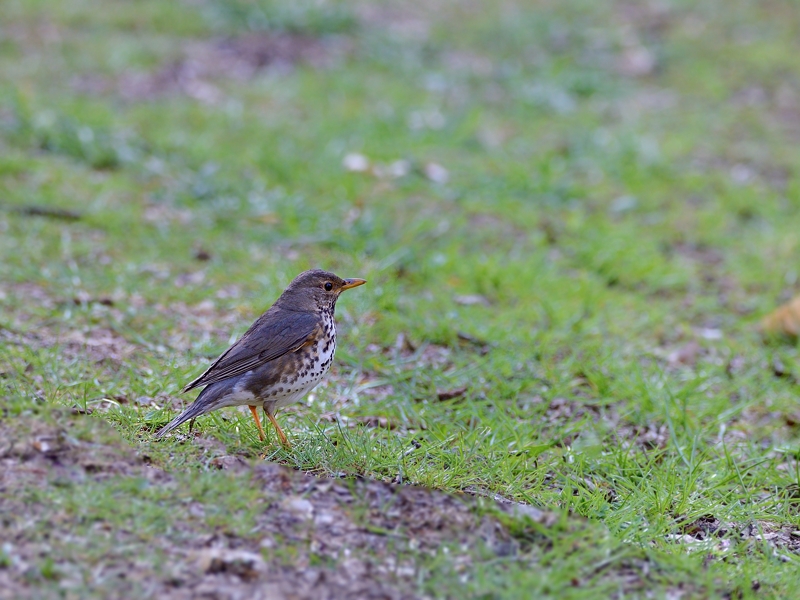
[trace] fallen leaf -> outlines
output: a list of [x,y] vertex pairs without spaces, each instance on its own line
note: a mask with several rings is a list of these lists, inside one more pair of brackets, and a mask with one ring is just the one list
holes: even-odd
[[764,334],[771,335],[784,336],[796,340],[800,335],[800,296],[796,296],[790,301],[782,305],[763,318],[760,324],[760,329]]
[[443,390],[437,391],[437,398],[442,401],[448,400],[461,397],[465,394],[467,390],[466,386],[448,390]]

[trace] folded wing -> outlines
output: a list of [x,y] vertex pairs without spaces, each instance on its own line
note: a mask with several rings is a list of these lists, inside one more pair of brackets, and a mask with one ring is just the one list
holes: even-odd
[[271,308],[256,321],[244,335],[215,361],[202,375],[184,387],[183,392],[234,377],[255,369],[286,354],[296,351],[314,339],[317,328],[321,326],[320,319],[314,314],[282,310],[279,315]]

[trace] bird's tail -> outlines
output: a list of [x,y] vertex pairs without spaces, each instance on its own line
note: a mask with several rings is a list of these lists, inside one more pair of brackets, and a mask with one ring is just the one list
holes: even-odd
[[160,438],[189,420],[229,405],[225,401],[230,390],[235,384],[237,380],[226,380],[212,384],[203,389],[194,402],[181,413],[156,433],[156,438]]
[[204,407],[200,406],[195,401],[194,403],[163,427],[156,433],[156,438],[160,438],[189,420],[205,413]]

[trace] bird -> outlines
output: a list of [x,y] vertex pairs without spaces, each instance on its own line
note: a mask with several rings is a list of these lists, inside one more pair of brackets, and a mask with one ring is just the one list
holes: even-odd
[[359,278],[343,279],[332,273],[319,269],[312,269],[301,273],[293,280],[271,307],[256,320],[243,336],[217,358],[206,371],[183,388],[182,393],[205,386],[192,404],[156,433],[156,437],[160,438],[189,420],[225,407],[248,405],[263,443],[266,439],[257,411],[259,405],[275,429],[283,446],[290,448],[291,444],[275,418],[277,409],[300,400],[324,378],[332,363],[336,347],[336,328],[334,313],[337,300],[343,291],[363,285],[367,281]]

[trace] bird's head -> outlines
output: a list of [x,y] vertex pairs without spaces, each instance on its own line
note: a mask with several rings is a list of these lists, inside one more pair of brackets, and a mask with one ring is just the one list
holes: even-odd
[[298,275],[285,290],[276,303],[284,309],[300,311],[332,310],[341,292],[365,284],[366,280],[357,278],[343,279],[332,273],[317,269],[306,271]]

